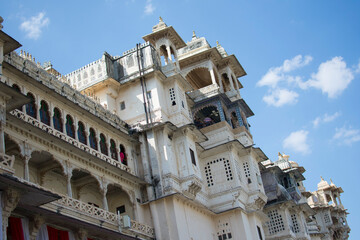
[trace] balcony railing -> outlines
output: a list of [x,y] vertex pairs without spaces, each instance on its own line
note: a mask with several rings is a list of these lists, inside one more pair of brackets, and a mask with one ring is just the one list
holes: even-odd
[[[74,212],[79,212],[86,215],[109,223],[113,225],[117,228],[120,224],[121,229],[123,226],[122,216],[105,210],[83,202],[79,200],[69,197],[65,195],[61,195],[62,197],[61,199],[57,200],[55,204],[59,204],[66,208],[70,208]],[[134,233],[135,235],[140,234],[150,238],[155,238],[155,232],[153,228],[145,224],[140,223],[134,220],[131,220],[130,228],[123,230],[127,232]]]
[[15,159],[15,158],[16,157],[7,155],[4,153],[0,153],[0,169],[12,174],[16,171],[15,170],[13,167]]
[[119,161],[113,159],[92,148],[61,132],[47,125],[17,109],[14,110],[10,112],[13,116],[14,116],[42,130],[43,130],[52,135],[63,140],[76,147],[87,152],[92,155],[104,161],[133,175],[135,175],[135,174],[131,168],[123,164]]

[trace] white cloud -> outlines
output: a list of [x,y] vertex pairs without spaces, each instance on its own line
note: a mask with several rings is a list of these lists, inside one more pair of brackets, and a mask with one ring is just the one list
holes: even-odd
[[38,15],[34,16],[27,20],[21,23],[20,28],[22,30],[26,32],[26,37],[30,38],[35,40],[39,38],[42,32],[42,28],[48,25],[50,21],[49,18],[45,17],[45,13],[44,12],[40,12]]
[[155,8],[152,3],[152,0],[146,0],[146,4],[145,7],[144,12],[146,15],[150,15],[154,13],[153,12],[155,11]]
[[321,122],[322,123],[332,122],[333,121],[341,115],[341,113],[339,112],[335,112],[335,113],[331,115],[325,114],[323,115],[325,116],[315,118],[312,123],[313,123],[313,127],[315,128],[319,126]]
[[260,81],[257,82],[257,86],[268,86],[274,88],[275,88],[280,81],[286,81],[291,82],[295,80],[298,81],[301,79],[299,76],[292,76],[284,73],[288,73],[292,71],[300,68],[308,64],[312,61],[312,57],[311,56],[307,56],[303,57],[302,55],[298,55],[291,59],[287,59],[283,62],[282,66],[270,68],[266,74],[262,77]]
[[309,132],[304,130],[300,130],[298,131],[292,132],[289,136],[284,139],[283,143],[283,147],[303,154],[307,154],[311,152],[310,147],[307,142],[307,137]]
[[355,70],[355,73],[360,73],[360,59],[359,62]]
[[335,98],[341,94],[348,86],[354,78],[353,73],[351,69],[346,67],[346,63],[342,57],[335,57],[330,60],[320,64],[319,68],[317,73],[313,73],[308,81],[304,82],[300,82],[299,85],[301,88],[306,89],[312,87],[322,90],[322,92],[328,94],[328,98]]
[[270,90],[270,94],[263,97],[263,101],[264,101],[269,105],[273,105],[271,106],[279,107],[288,104],[292,104],[296,103],[299,95],[296,92],[285,89],[272,89],[274,90]]
[[318,127],[322,119],[320,118],[322,117],[318,117],[316,118],[312,121],[313,125],[314,128]]
[[351,127],[347,127],[343,126],[342,128],[337,128],[333,137],[333,140],[335,140],[341,145],[345,144],[346,145],[351,145],[352,143],[360,141],[360,130],[358,129],[352,129]]

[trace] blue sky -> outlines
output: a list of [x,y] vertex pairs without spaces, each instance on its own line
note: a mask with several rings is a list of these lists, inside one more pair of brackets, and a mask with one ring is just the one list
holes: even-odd
[[19,41],[32,56],[42,63],[50,60],[56,69],[64,75],[101,57],[102,53],[106,51],[113,55],[119,55],[143,41],[141,37],[151,32],[152,26],[158,23],[158,17],[162,16],[166,23],[173,26],[185,42],[190,40],[194,29],[198,36],[206,37],[209,43],[215,47],[217,39],[229,54],[235,54],[246,71],[248,75],[240,79],[244,87],[241,91],[242,96],[256,115],[249,120],[256,145],[264,151],[270,159],[276,160],[278,151],[288,154],[292,160],[307,168],[305,186],[313,192],[322,175],[329,182],[331,177],[335,184],[343,188],[342,202],[349,211],[348,222],[352,230],[349,239],[360,239],[360,230],[355,228],[360,224],[360,209],[357,205],[360,194],[359,188],[355,184],[359,182],[357,164],[360,154],[360,113],[359,109],[360,97],[358,93],[360,89],[360,1],[310,1],[275,0],[269,1],[168,1],[144,0],[62,1],[0,1],[0,14],[4,19],[4,31]]

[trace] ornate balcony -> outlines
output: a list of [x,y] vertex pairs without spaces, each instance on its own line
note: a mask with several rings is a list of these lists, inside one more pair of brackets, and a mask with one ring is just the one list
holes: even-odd
[[84,221],[89,223],[98,224],[99,220],[103,222],[102,227],[107,228],[114,231],[119,231],[125,234],[132,235],[137,235],[141,236],[146,239],[155,239],[155,233],[154,228],[131,219],[128,226],[124,225],[124,221],[127,216],[122,216],[105,210],[64,195],[60,195],[63,197],[58,200],[43,206],[42,207],[48,210],[63,214],[64,215]]
[[135,175],[134,171],[129,167],[123,164],[119,161],[113,159],[92,148],[61,132],[55,129],[24,113],[16,109],[12,111],[11,110],[10,114],[46,132],[60,139],[65,141],[79,149],[80,149],[106,162],[133,175]]
[[13,167],[15,159],[15,157],[13,156],[9,156],[4,153],[0,153],[0,171],[5,171],[5,172],[13,174],[15,171],[15,169]]

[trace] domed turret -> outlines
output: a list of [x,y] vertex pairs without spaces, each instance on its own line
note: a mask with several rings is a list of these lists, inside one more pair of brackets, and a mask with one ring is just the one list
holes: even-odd
[[321,181],[319,182],[317,186],[318,188],[318,190],[325,189],[329,187],[330,187],[330,186],[327,181],[324,180],[323,177],[321,177]]

